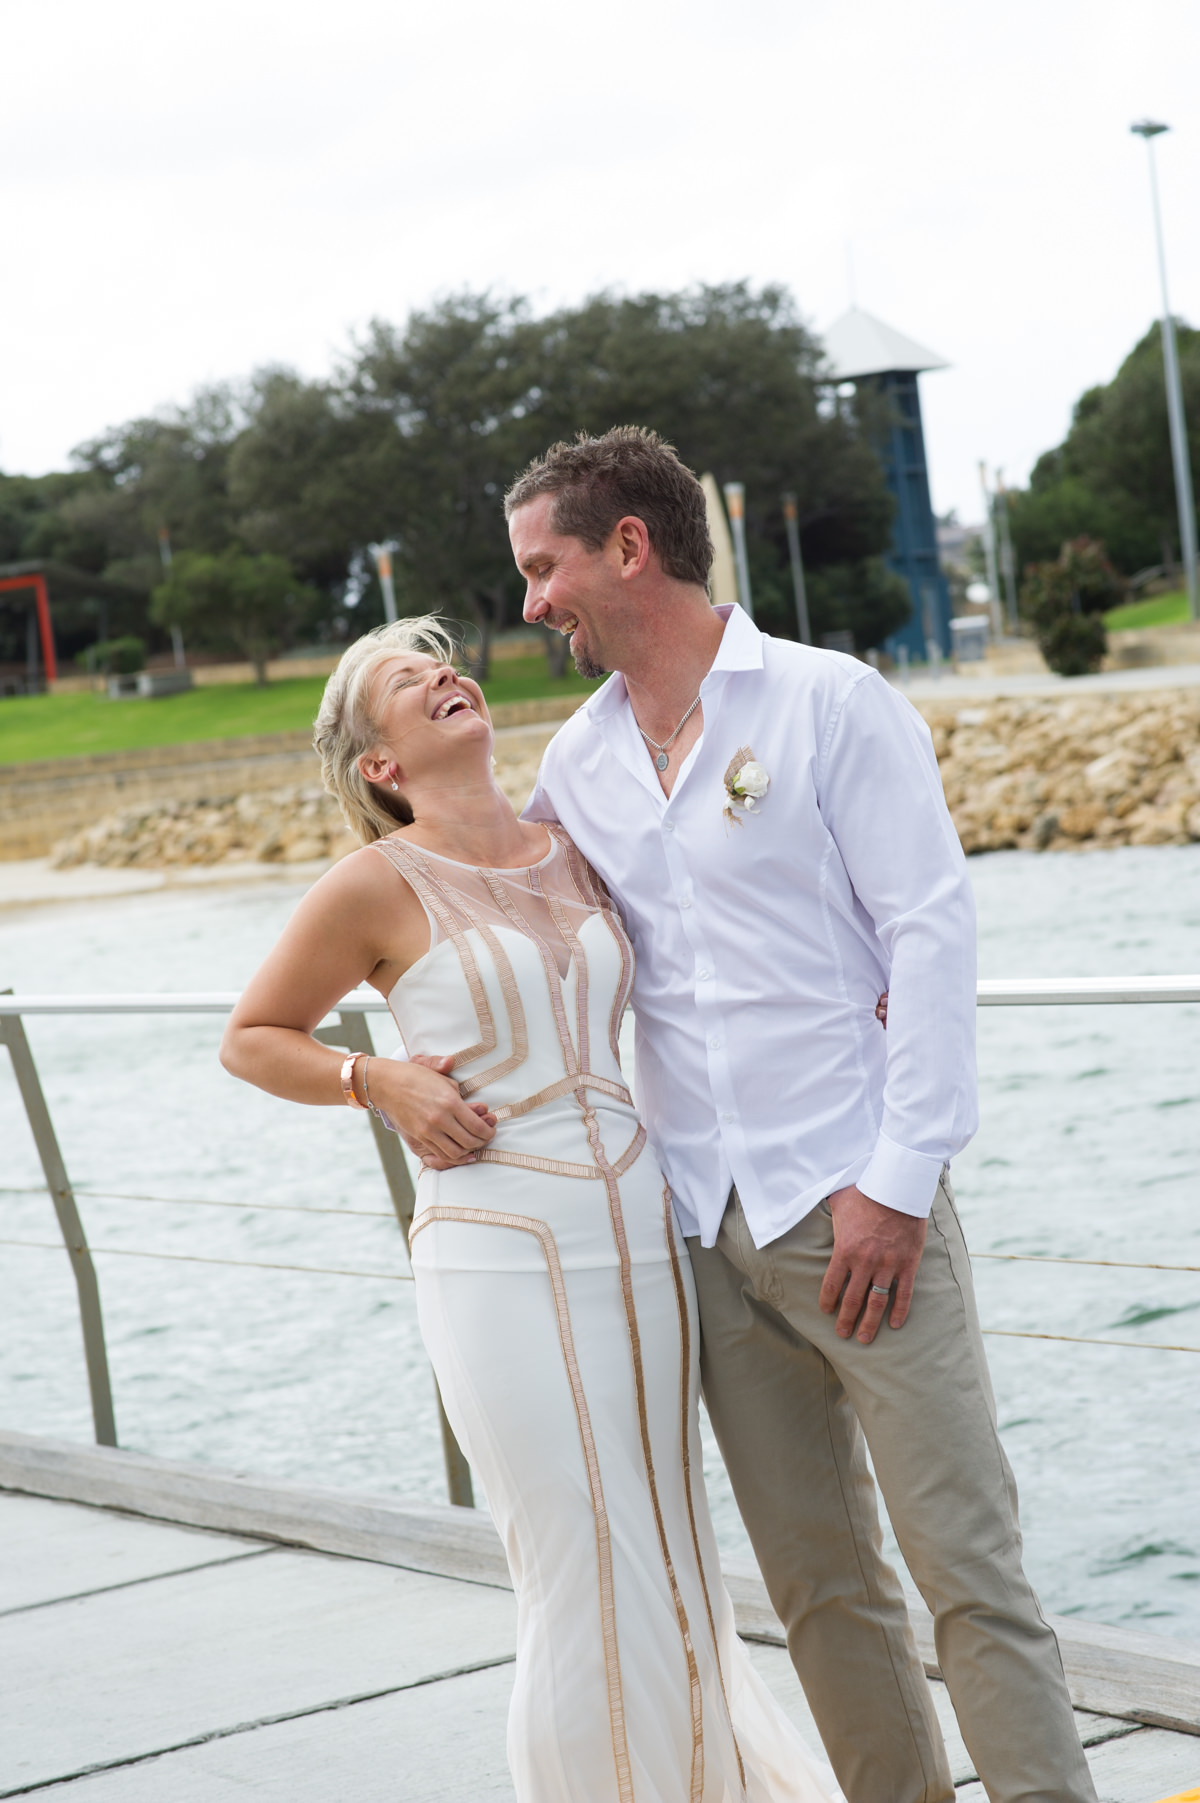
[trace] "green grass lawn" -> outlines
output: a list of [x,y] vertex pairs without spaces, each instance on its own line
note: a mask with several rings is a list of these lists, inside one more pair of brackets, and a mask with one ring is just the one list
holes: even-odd
[[1110,632],[1182,624],[1189,619],[1186,593],[1182,589],[1110,610],[1104,616],[1105,625]]
[[[295,678],[270,683],[266,689],[237,684],[198,688],[180,695],[150,700],[113,700],[94,694],[0,698],[0,765],[247,735],[307,730],[311,725],[325,684],[322,678]],[[491,704],[587,692],[591,686],[573,672],[561,681],[550,681],[543,655],[498,661],[485,691]]]

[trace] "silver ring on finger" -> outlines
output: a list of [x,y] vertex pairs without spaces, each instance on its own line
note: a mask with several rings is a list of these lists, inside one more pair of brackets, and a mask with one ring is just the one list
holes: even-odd
[[886,1287],[875,1284],[871,1284],[870,1289],[870,1293],[884,1296],[889,1296],[891,1292],[890,1286]]

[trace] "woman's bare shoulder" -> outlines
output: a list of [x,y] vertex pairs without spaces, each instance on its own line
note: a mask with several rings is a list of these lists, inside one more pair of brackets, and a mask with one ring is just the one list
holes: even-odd
[[393,907],[409,899],[416,905],[416,899],[407,881],[391,860],[374,845],[366,845],[346,854],[319,878],[304,898],[304,904],[311,904],[311,911],[323,913],[329,909],[362,908],[382,901]]

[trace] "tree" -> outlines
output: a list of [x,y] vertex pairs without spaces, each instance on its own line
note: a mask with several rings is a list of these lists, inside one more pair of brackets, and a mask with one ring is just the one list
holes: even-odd
[[652,427],[674,444],[691,468],[744,482],[757,614],[773,631],[796,632],[781,497],[787,489],[799,495],[803,553],[810,571],[836,566],[841,608],[863,645],[876,642],[880,578],[863,567],[886,547],[893,508],[878,460],[853,403],[829,409],[818,402],[819,351],[784,290],[733,284],[670,295],[599,296],[536,321],[524,301],[466,295],[411,318],[403,332],[376,322],[350,373],[349,390],[359,414],[387,414],[396,429],[393,441],[377,440],[363,459],[361,486],[375,534],[399,539],[397,563],[411,605],[460,613],[477,627],[483,668],[490,636],[518,611],[522,587],[512,567],[500,501],[515,473],[554,440],[630,422]]
[[502,506],[503,491],[517,469],[528,460],[537,438],[527,419],[536,406],[528,311],[525,302],[466,295],[411,316],[403,332],[378,321],[372,325],[349,373],[345,393],[361,420],[387,423],[392,430],[366,438],[359,461],[364,511],[373,538],[397,540],[396,577],[406,605],[415,611],[436,610],[472,621],[479,637],[472,673],[486,677],[491,638],[515,613],[521,589],[511,558]]
[[[1036,463],[1027,491],[1010,494],[1010,520],[1019,564],[1050,560],[1063,540],[1083,535],[1104,540],[1117,568],[1128,575],[1158,562],[1174,563],[1178,522],[1163,373],[1161,327],[1157,322],[1124,360],[1111,383],[1088,390],[1078,400],[1066,440]],[[1182,383],[1193,467],[1200,465],[1200,332],[1178,321],[1177,328]]]
[[[394,539],[397,597],[403,611],[439,611],[472,623],[477,643],[475,672],[486,675],[491,636],[519,616],[523,585],[512,564],[501,497],[515,475],[554,440],[632,422],[658,429],[692,468],[746,484],[748,540],[757,616],[770,631],[796,633],[781,495],[798,495],[804,560],[815,583],[817,629],[848,624],[865,647],[899,622],[899,591],[875,561],[886,548],[893,506],[871,440],[869,398],[835,402],[821,379],[821,353],[784,289],[740,284],[622,297],[605,293],[537,320],[525,300],[468,294],[447,299],[395,326],[376,321],[333,380],[312,383],[280,367],[199,392],[187,405],[113,428],[79,450],[70,483],[42,521],[42,529],[77,547],[86,567],[134,585],[135,593],[170,590],[177,623],[193,617],[188,636],[230,636],[232,570],[240,557],[281,559],[307,594],[296,615],[307,629],[337,636],[375,624],[383,610],[367,547]],[[189,578],[162,582],[158,534],[165,527],[175,555],[208,558]],[[145,631],[168,617],[158,599],[153,612],[120,622],[124,630]]]
[[1121,603],[1125,588],[1107,557],[1102,543],[1083,537],[1064,543],[1057,559],[1028,567],[1022,586],[1020,607],[1033,624],[1040,648],[1049,666],[1064,676],[1084,674],[1099,667],[1106,649],[1106,635],[1102,614]]
[[168,580],[155,587],[150,610],[152,619],[161,626],[179,625],[188,637],[218,649],[234,646],[252,663],[259,686],[267,685],[267,661],[292,644],[317,598],[297,581],[295,574],[285,559],[271,553],[249,554],[234,546],[217,553],[185,551],[175,556]]

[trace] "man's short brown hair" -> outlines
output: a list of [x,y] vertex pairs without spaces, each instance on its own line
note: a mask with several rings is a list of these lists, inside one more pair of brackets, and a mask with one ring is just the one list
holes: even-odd
[[636,426],[619,426],[596,438],[581,433],[573,443],[559,442],[530,464],[505,495],[505,517],[545,493],[554,497],[549,521],[557,534],[579,538],[593,552],[605,545],[618,521],[629,515],[642,519],[665,574],[677,580],[706,586],[714,552],[708,528],[704,491],[694,474],[683,464],[675,450],[654,431]]

